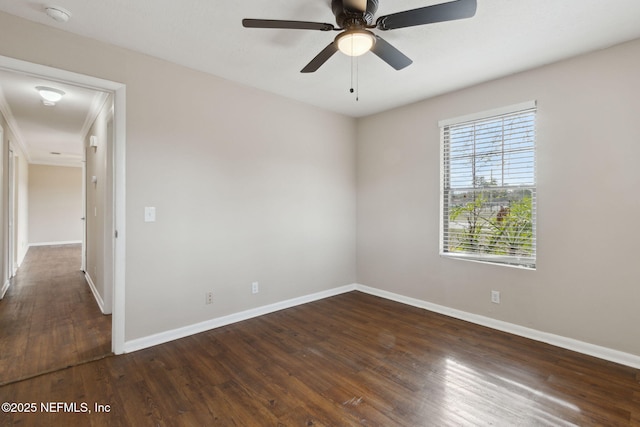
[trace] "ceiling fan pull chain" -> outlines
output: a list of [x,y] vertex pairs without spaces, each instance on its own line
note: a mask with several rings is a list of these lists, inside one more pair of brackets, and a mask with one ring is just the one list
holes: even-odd
[[353,77],[354,75],[354,65],[353,67],[354,62],[354,58],[352,55],[350,58],[350,79],[351,77],[350,83],[350,87],[349,91],[350,93],[354,93]]
[[356,101],[359,101],[359,60],[357,56],[355,60],[356,62]]
[[[350,74],[351,80],[349,93],[354,93],[354,60],[356,60],[354,56],[350,56]],[[351,40],[352,48],[353,50],[353,39]],[[357,98],[357,93],[356,96]]]
[[[351,56],[351,80],[350,93],[354,93],[354,60],[355,62],[355,73],[356,87],[355,91],[356,97],[356,101],[359,101],[359,69],[358,64],[359,66],[358,57],[356,56]],[[352,46],[352,51],[353,49],[354,39],[351,40]]]
[[[354,93],[355,92],[356,100],[357,101],[359,101],[359,66],[358,57],[353,57],[352,55],[351,60],[351,82],[350,93]],[[355,90],[354,89],[354,60],[355,62]]]

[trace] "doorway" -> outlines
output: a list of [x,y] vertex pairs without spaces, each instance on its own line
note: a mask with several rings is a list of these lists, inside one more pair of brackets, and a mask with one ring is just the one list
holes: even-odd
[[[112,330],[111,349],[114,354],[121,354],[124,350],[124,333],[125,329],[124,316],[125,298],[124,293],[125,233],[125,199],[124,195],[125,185],[124,177],[125,173],[124,165],[125,157],[125,122],[126,118],[125,111],[126,88],[123,84],[41,65],[0,56],[0,69],[11,72],[20,73],[62,83],[95,90],[110,93],[113,100],[112,139],[111,152],[112,160],[111,167],[107,170],[106,179],[110,181],[112,190],[104,208],[108,215],[109,221],[105,223],[101,232],[103,236],[108,236],[110,249],[103,253],[104,264],[109,266],[112,282],[108,287],[113,296],[111,305],[112,311]],[[8,182],[4,190],[8,192]],[[7,237],[10,231],[5,229]]]

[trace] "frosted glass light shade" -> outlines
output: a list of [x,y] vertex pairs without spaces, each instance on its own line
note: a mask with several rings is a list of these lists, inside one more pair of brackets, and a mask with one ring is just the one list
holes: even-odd
[[336,42],[339,50],[349,56],[359,56],[371,50],[375,43],[375,37],[372,32],[365,30],[349,30],[351,31],[346,31],[340,34],[336,37]]

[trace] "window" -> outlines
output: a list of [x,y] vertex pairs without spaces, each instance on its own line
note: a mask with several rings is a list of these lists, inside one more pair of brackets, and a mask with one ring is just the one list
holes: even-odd
[[441,255],[446,256],[535,269],[536,257],[536,226],[535,101],[488,112],[440,122],[442,150],[441,205]]

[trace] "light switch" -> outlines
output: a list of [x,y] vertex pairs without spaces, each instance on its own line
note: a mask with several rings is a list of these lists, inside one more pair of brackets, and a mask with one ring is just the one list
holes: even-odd
[[145,214],[144,219],[145,217],[145,222],[155,222],[156,220],[156,208],[154,207],[145,207]]

